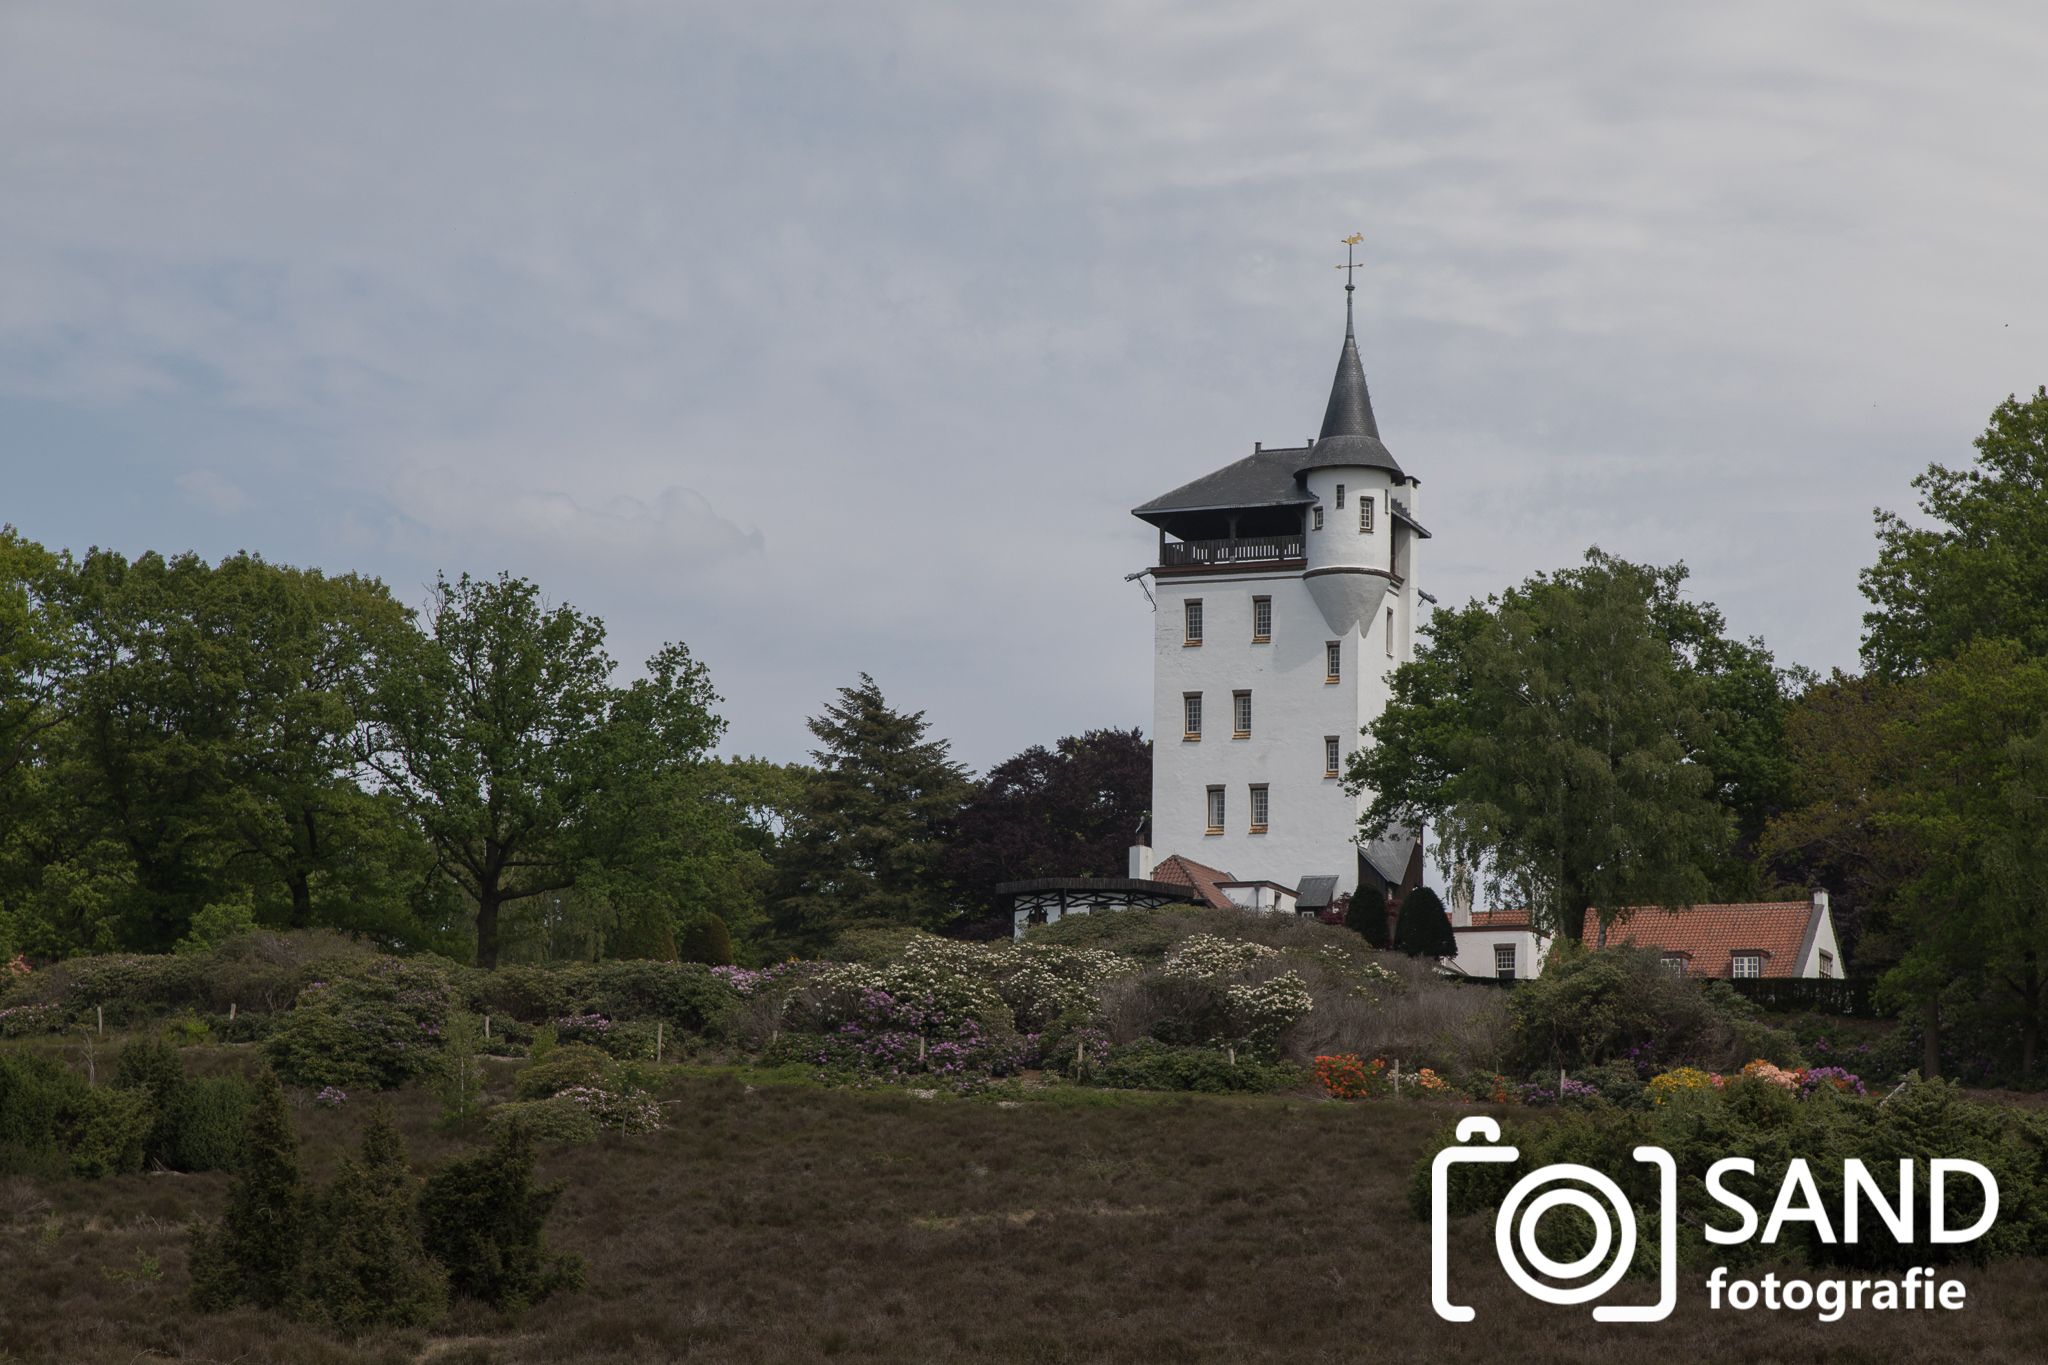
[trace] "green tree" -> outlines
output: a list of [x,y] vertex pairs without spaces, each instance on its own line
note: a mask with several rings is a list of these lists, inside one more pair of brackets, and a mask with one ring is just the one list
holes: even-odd
[[424,1249],[417,1210],[418,1186],[407,1161],[403,1143],[385,1107],[372,1110],[357,1156],[344,1156],[333,1179],[312,1204],[307,1283],[320,1315],[335,1329],[353,1336],[376,1325],[420,1326],[438,1320],[446,1304],[447,1276]]
[[947,741],[928,738],[924,713],[900,713],[889,706],[873,679],[863,672],[859,685],[840,689],[838,702],[807,723],[822,746],[812,752],[818,771],[804,795],[783,846],[774,928],[788,944],[814,951],[847,927],[888,924],[933,928],[951,918],[955,910],[939,871],[946,843],[970,788],[963,768],[951,759]]
[[1876,563],[1862,574],[1862,590],[1873,606],[1865,616],[1864,661],[1869,670],[1887,677],[1904,677],[1957,653],[1975,639],[2011,639],[2029,656],[2048,657],[2048,387],[2023,400],[2009,396],[1992,414],[1971,468],[1954,468],[1936,463],[1914,480],[1924,527],[1882,508],[1876,513],[1879,551]]
[[270,1309],[296,1309],[304,1293],[307,1199],[299,1162],[298,1140],[282,1087],[274,1074],[266,1072],[259,1083],[256,1101],[249,1114],[242,1164],[229,1187],[227,1211],[218,1223],[195,1231],[192,1255],[192,1293],[194,1306],[203,1311],[221,1311],[243,1301]]
[[1438,958],[1457,956],[1458,948],[1456,937],[1442,901],[1435,891],[1427,887],[1417,887],[1402,899],[1398,913],[1393,947],[1408,955]]
[[474,913],[477,964],[490,969],[499,962],[502,918],[508,906],[574,888],[582,878],[647,856],[632,832],[663,827],[645,805],[636,808],[626,794],[666,793],[701,761],[722,728],[704,672],[680,645],[669,645],[649,662],[649,677],[622,691],[613,687],[602,622],[566,606],[546,607],[533,583],[507,575],[481,580],[439,580],[427,614],[428,637],[420,647],[384,661],[374,704],[378,725],[372,760],[386,783],[406,801]]
[[446,1268],[452,1292],[510,1311],[538,1303],[557,1290],[575,1288],[582,1280],[582,1264],[574,1256],[551,1256],[545,1247],[545,1219],[562,1192],[562,1186],[534,1186],[535,1155],[525,1128],[514,1121],[487,1152],[453,1161],[429,1178],[419,1201],[425,1247]]
[[1995,1008],[2017,1028],[2022,1076],[2036,1076],[2048,987],[2048,660],[2027,658],[2012,641],[1981,641],[1931,668],[1913,685],[1921,698],[1909,725],[1893,724],[1886,737],[1904,759],[1882,826],[1909,846],[1918,871],[1900,887],[1898,915],[1904,950],[1884,981],[1899,999],[1923,1003],[1939,999],[1956,980],[1982,980]]
[[1344,926],[1361,935],[1373,948],[1384,950],[1392,946],[1388,922],[1387,903],[1379,893],[1362,890],[1351,895],[1344,916]]
[[1416,659],[1394,673],[1391,702],[1350,762],[1348,782],[1374,796],[1360,828],[1373,832],[1395,821],[1434,828],[1444,861],[1471,867],[1492,887],[1530,906],[1539,925],[1576,938],[1586,908],[1595,909],[1602,927],[1634,906],[1684,906],[1706,897],[1730,844],[1734,821],[1703,758],[1713,738],[1706,688],[1658,618],[1660,598],[1682,578],[1682,569],[1655,570],[1594,552],[1581,568],[1537,577],[1492,599],[1434,615]]

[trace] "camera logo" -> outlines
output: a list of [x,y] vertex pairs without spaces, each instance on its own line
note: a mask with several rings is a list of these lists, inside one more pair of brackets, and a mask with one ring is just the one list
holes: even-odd
[[[1556,1163],[1530,1172],[1513,1186],[1499,1210],[1495,1227],[1496,1250],[1504,1270],[1520,1289],[1541,1301],[1562,1305],[1584,1304],[1611,1291],[1635,1260],[1638,1234],[1633,1210],[1619,1186],[1606,1174],[1576,1163]],[[1470,1322],[1475,1310],[1450,1302],[1448,1280],[1448,1176],[1451,1165],[1463,1162],[1514,1162],[1520,1149],[1500,1144],[1500,1126],[1490,1117],[1468,1117],[1458,1124],[1455,1137],[1460,1145],[1479,1139],[1488,1145],[1452,1146],[1439,1151],[1432,1165],[1432,1298],[1436,1314],[1451,1322]],[[1657,1169],[1659,1178],[1660,1290],[1656,1303],[1645,1305],[1598,1305],[1591,1310],[1595,1320],[1605,1322],[1655,1322],[1670,1316],[1676,1301],[1677,1176],[1674,1159],[1661,1147],[1637,1146],[1633,1158]],[[1589,1218],[1595,1231],[1593,1248],[1573,1261],[1560,1261],[1545,1254],[1538,1245],[1537,1229],[1544,1215],[1558,1208],[1577,1208]],[[1552,1280],[1582,1282],[1551,1285],[1537,1278],[1538,1273]]]

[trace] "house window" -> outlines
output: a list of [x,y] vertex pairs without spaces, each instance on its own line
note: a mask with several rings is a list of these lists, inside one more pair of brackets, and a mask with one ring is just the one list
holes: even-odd
[[1340,483],[1335,486],[1335,506],[1340,509],[1344,507],[1345,503],[1345,485]]
[[1226,814],[1225,788],[1221,786],[1209,786],[1207,790],[1207,823],[1206,834],[1223,834]]
[[1385,650],[1388,657],[1393,657],[1395,653],[1395,631],[1394,608],[1390,605],[1386,614],[1385,623]]
[[1341,675],[1341,641],[1326,641],[1326,682],[1333,683],[1340,681]]
[[1323,528],[1324,516],[1323,509],[1319,506],[1312,508],[1312,529],[1318,531]]
[[1201,599],[1187,599],[1184,603],[1184,646],[1200,646],[1203,641],[1203,603]]
[[1251,785],[1249,789],[1250,823],[1250,833],[1263,833],[1267,831],[1269,811],[1269,788],[1265,785]]
[[1833,954],[1823,949],[1819,954],[1819,977],[1824,978],[1832,978],[1835,974],[1835,962]]
[[1252,634],[1254,643],[1270,642],[1272,622],[1272,599],[1268,596],[1255,596],[1252,600]]
[[1494,960],[1495,974],[1498,979],[1511,980],[1516,977],[1516,946],[1513,942],[1494,945]]
[[1359,501],[1359,529],[1361,533],[1370,534],[1374,528],[1374,513],[1377,499],[1369,496]]
[[1333,777],[1338,776],[1340,764],[1340,738],[1334,735],[1324,737],[1324,776]]
[[1247,690],[1233,692],[1233,725],[1235,738],[1245,738],[1250,736],[1252,720],[1252,693]]
[[1762,954],[1753,952],[1738,952],[1732,956],[1732,976],[1737,979],[1754,979],[1762,976]]
[[1661,966],[1669,974],[1676,977],[1684,977],[1686,969],[1686,961],[1684,957],[1676,955],[1667,955],[1661,958]]
[[1184,740],[1200,740],[1202,731],[1202,694],[1198,692],[1190,692],[1183,695],[1184,711]]

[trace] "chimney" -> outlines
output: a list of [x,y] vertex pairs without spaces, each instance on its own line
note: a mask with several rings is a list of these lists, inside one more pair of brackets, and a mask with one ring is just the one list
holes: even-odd
[[1830,898],[1827,890],[1817,887],[1812,894],[1811,901],[1814,912],[1827,913],[1830,909]]
[[1149,880],[1152,876],[1154,868],[1153,849],[1143,842],[1131,845],[1128,851],[1128,876],[1134,880]]
[[1454,927],[1469,927],[1472,922],[1473,896],[1472,878],[1468,869],[1461,865],[1452,869],[1450,881],[1450,898],[1451,922]]

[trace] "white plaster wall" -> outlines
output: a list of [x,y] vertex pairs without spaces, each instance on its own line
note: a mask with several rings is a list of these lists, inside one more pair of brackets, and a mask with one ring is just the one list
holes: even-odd
[[1459,929],[1455,931],[1459,952],[1454,961],[1458,970],[1470,976],[1495,977],[1494,949],[1497,944],[1512,943],[1516,946],[1516,974],[1519,979],[1529,979],[1539,974],[1547,941],[1531,930],[1520,928],[1492,929]]
[[1822,915],[1820,927],[1815,937],[1815,941],[1805,960],[1799,965],[1799,976],[1816,978],[1820,976],[1819,956],[1822,951],[1829,953],[1833,959],[1835,979],[1840,979],[1846,976],[1841,950],[1834,930],[1831,909]]

